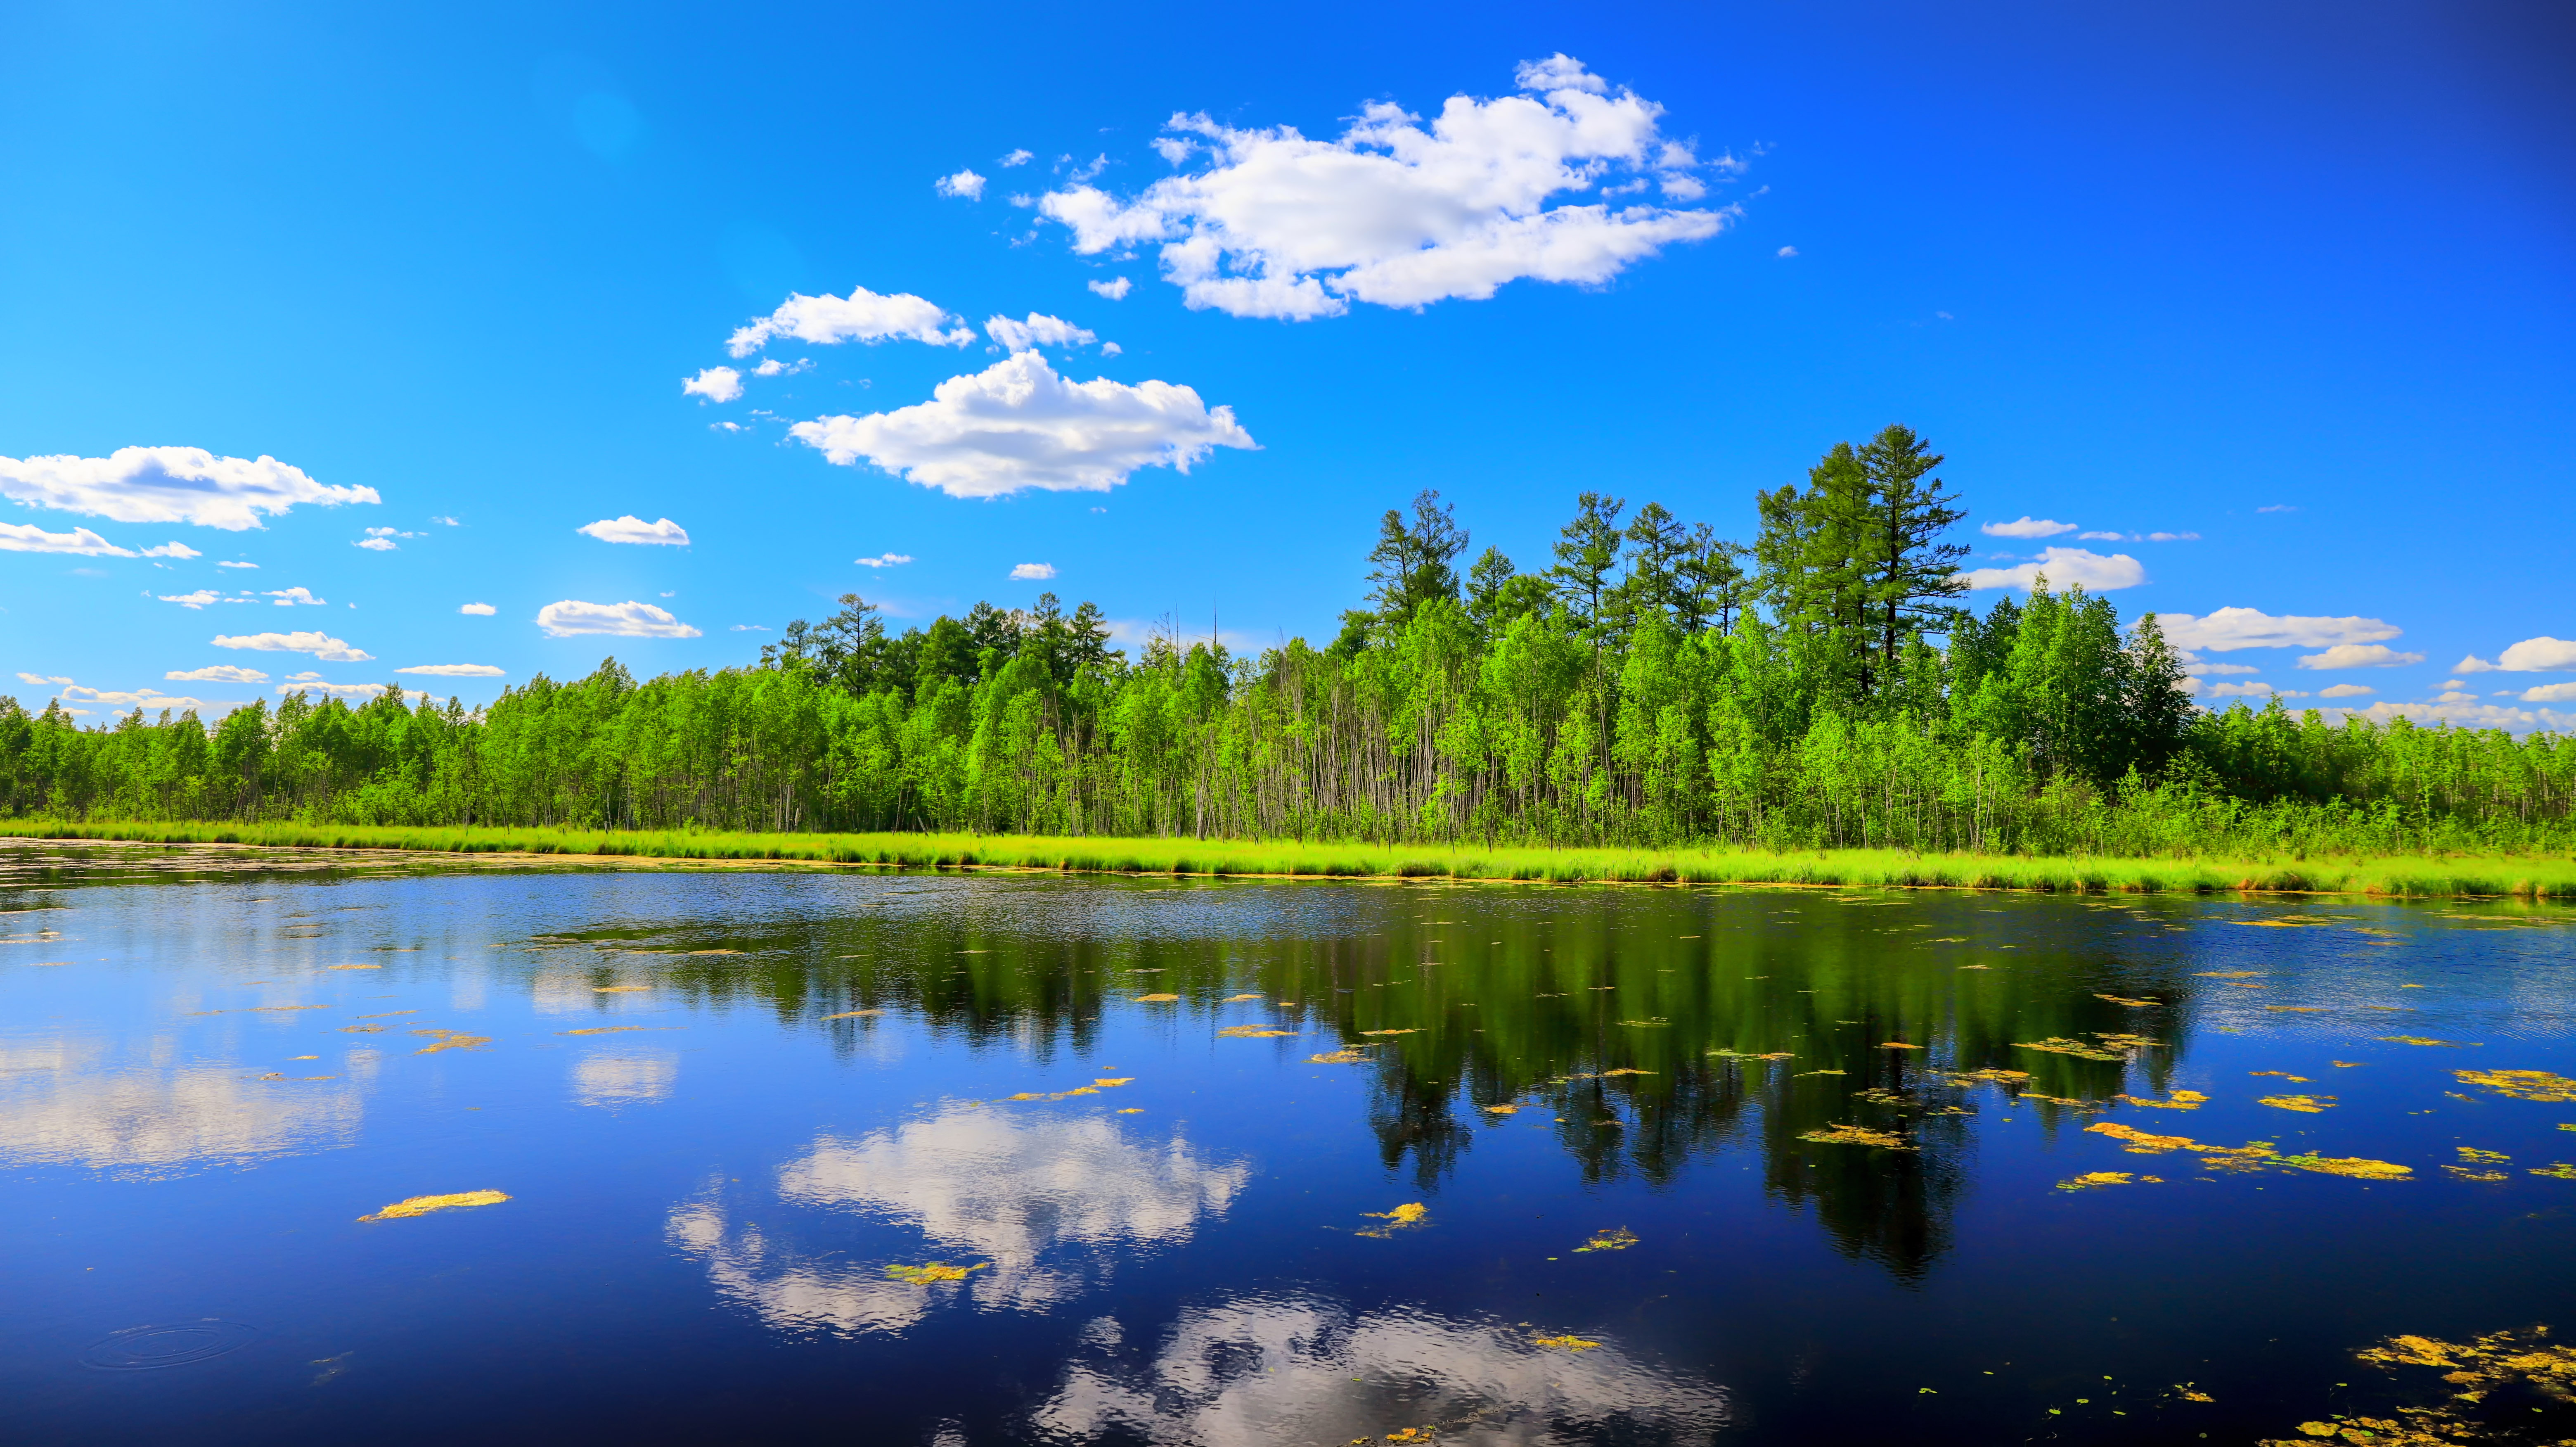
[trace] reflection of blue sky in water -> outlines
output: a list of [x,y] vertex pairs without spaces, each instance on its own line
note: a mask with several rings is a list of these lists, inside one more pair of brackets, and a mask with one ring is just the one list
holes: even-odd
[[669,1052],[653,1052],[591,1055],[576,1063],[569,1074],[573,1099],[578,1105],[613,1109],[627,1105],[655,1103],[670,1098],[678,1072],[678,1059]]
[[[0,1045],[0,1160],[15,1165],[69,1165],[130,1175],[169,1176],[222,1167],[238,1167],[282,1155],[349,1145],[356,1139],[363,1109],[352,1081],[257,1081],[255,1069],[217,1064],[169,1065],[164,1059],[119,1059],[99,1044],[57,1039]],[[288,1068],[331,1074],[331,1066],[301,1061]]]
[[[1117,1255],[1188,1242],[1203,1217],[1223,1214],[1252,1177],[1247,1161],[1208,1159],[1183,1139],[1145,1140],[1108,1116],[1068,1116],[990,1107],[962,1107],[852,1140],[826,1136],[777,1171],[778,1195],[796,1205],[864,1212],[919,1232],[921,1247],[901,1256],[850,1263],[783,1244],[758,1227],[733,1225],[721,1196],[711,1195],[674,1208],[667,1227],[671,1240],[705,1259],[717,1288],[779,1327],[847,1332],[901,1331],[944,1300],[962,1298],[982,1309],[1047,1310],[1098,1283],[1112,1272]],[[884,1279],[888,1259],[916,1263],[927,1255],[959,1265],[990,1262],[961,1286],[916,1287]]]
[[1452,1319],[1407,1307],[1358,1315],[1319,1296],[1244,1296],[1187,1310],[1148,1357],[1124,1351],[1119,1325],[1103,1317],[1085,1334],[1090,1353],[1068,1367],[1062,1386],[1034,1415],[1036,1435],[1049,1440],[1086,1441],[1133,1434],[1149,1442],[1209,1447],[1262,1447],[1285,1442],[1345,1442],[1410,1427],[1438,1426],[1440,1443],[1535,1444],[1578,1441],[1705,1441],[1728,1420],[1728,1398],[1721,1388],[1638,1361],[1609,1339],[1581,1353],[1533,1345],[1532,1337],[1557,1334],[1562,1328]]

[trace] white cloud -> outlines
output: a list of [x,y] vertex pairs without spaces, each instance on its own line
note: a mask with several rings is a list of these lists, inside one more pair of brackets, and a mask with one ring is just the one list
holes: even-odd
[[185,608],[196,610],[225,600],[219,591],[208,589],[201,589],[190,593],[177,595],[157,595],[160,601],[175,603]]
[[254,562],[226,560],[215,564],[220,568],[247,570],[257,570],[260,566]]
[[914,561],[912,556],[889,552],[876,557],[864,557],[853,560],[856,565],[879,569],[886,567],[905,565]]
[[2473,656],[2465,658],[2452,670],[2459,673],[2473,673],[2499,671],[2554,671],[2576,668],[2576,642],[2545,635],[2520,641],[2509,647],[2492,663]]
[[[2034,539],[2060,535],[2078,529],[2076,524],[2039,519],[2025,515],[2019,519],[2009,522],[1983,524],[1980,530],[1984,535],[2020,539]],[[2086,533],[2087,538],[2119,539],[2117,533]]]
[[2251,665],[2220,663],[2209,663],[2193,660],[2186,665],[2185,672],[2192,676],[2235,676],[2250,675],[2260,671],[2259,667]]
[[2193,541],[2200,540],[2201,535],[2195,532],[2176,532],[2161,531],[2148,534],[2145,540],[2156,542]]
[[429,519],[430,523],[452,527],[461,526],[457,518],[450,516],[433,516]]
[[[2096,541],[2121,541],[2124,535],[2116,531],[2086,531],[2079,534],[2079,540]],[[1986,530],[1991,532],[1995,529],[1990,526]]]
[[705,401],[728,403],[742,397],[741,372],[732,367],[719,365],[702,369],[695,377],[682,379],[683,395],[697,395]]
[[290,681],[310,682],[321,679],[323,675],[317,672],[306,671],[288,675]]
[[603,635],[652,638],[692,638],[701,636],[701,630],[677,620],[673,614],[657,606],[634,601],[615,604],[603,604],[564,599],[544,606],[535,620],[547,636]]
[[147,711],[171,710],[175,711],[196,710],[203,716],[240,706],[232,701],[209,701],[190,696],[174,696],[149,688],[132,691],[104,691],[73,685],[66,680],[59,696],[66,704],[87,703],[118,710],[143,709]]
[[46,676],[20,671],[16,676],[21,680],[32,685],[45,686],[69,686],[75,681],[69,677]]
[[372,655],[318,631],[272,632],[236,636],[219,635],[211,640],[212,645],[232,649],[308,653],[325,662],[372,662]]
[[2576,702],[2576,681],[2534,686],[2524,691],[2519,697],[2525,702]]
[[1033,153],[1024,148],[1014,150],[998,159],[998,165],[1003,168],[1013,168],[1027,163],[1033,159]]
[[969,169],[962,169],[958,172],[935,180],[934,187],[939,195],[980,201],[986,184],[987,178]]
[[203,556],[201,552],[175,540],[164,544],[143,549],[140,555],[144,557],[169,558],[184,560],[197,558]]
[[2127,554],[2100,555],[2078,548],[2051,547],[2043,550],[2037,559],[2007,568],[1974,569],[1966,575],[1970,589],[2027,588],[2043,574],[2052,587],[2061,590],[2079,585],[2095,593],[2139,585],[2147,580],[2143,565]]
[[2296,505],[2277,504],[2261,506],[2256,509],[2258,514],[2290,513],[2300,510]]
[[87,527],[77,527],[66,533],[49,533],[34,525],[0,523],[0,551],[66,554],[85,556],[135,557],[134,551],[111,544]]
[[2425,660],[2425,654],[2402,652],[2375,644],[2338,644],[2320,653],[2302,656],[2297,661],[2298,668],[2317,670],[2367,667],[2389,667],[2419,664]]
[[576,532],[605,542],[617,544],[689,546],[691,540],[685,529],[666,517],[649,524],[632,515],[623,515],[614,519],[603,519],[577,528]]
[[1208,409],[1192,388],[1150,380],[1133,387],[1106,379],[1077,384],[1064,380],[1037,353],[1018,353],[978,374],[953,377],[936,387],[933,401],[865,417],[831,416],[795,424],[789,432],[842,466],[864,458],[887,471],[958,497],[995,497],[1026,489],[1107,491],[1144,466],[1168,465],[1183,473],[1217,447],[1248,448],[1257,446],[1226,405]]
[[214,665],[192,670],[164,672],[165,681],[215,682],[249,684],[266,682],[269,676],[264,671],[233,665]]
[[2364,696],[2375,692],[2371,686],[2349,683],[2331,685],[2319,691],[2319,696],[2326,698],[2338,698]]
[[234,531],[261,527],[260,514],[281,515],[297,504],[380,503],[380,496],[369,486],[324,486],[294,467],[264,456],[254,461],[213,455],[203,449],[183,447],[126,447],[105,458],[42,456],[21,460],[0,457],[0,494],[26,504],[131,523],[183,522]]
[[[387,685],[376,683],[339,684],[326,682],[301,681],[279,684],[274,692],[282,696],[307,692],[346,699],[371,699],[387,691]],[[430,697],[427,693],[414,691],[407,695],[415,702],[426,702]]]
[[405,667],[394,670],[397,674],[449,677],[506,677],[506,670],[495,666],[480,664],[441,664]]
[[2226,607],[2202,617],[2179,613],[2158,615],[2159,624],[2169,642],[2180,649],[2225,651],[2261,647],[2330,647],[2343,644],[2374,642],[2400,636],[2402,630],[2380,619],[2356,617],[2271,616],[2252,608]]
[[1798,249],[1791,245],[1785,245],[1778,248],[1775,254],[1778,258],[1793,258],[1800,255]]
[[730,626],[729,631],[741,632],[760,631],[771,631],[766,625],[735,624]]
[[1050,563],[1024,563],[1016,565],[1008,576],[1013,580],[1025,581],[1054,579],[1057,575],[1057,569]]
[[1096,340],[1096,334],[1055,317],[1032,312],[1024,322],[998,316],[990,317],[985,325],[986,334],[995,342],[1014,353],[1045,346],[1077,346],[1090,344]]
[[[1371,103],[1337,141],[1308,140],[1292,128],[1235,129],[1200,115],[1174,116],[1166,129],[1196,138],[1211,153],[1208,169],[1158,180],[1128,202],[1080,183],[1041,197],[1040,213],[1069,227],[1082,255],[1162,241],[1162,270],[1191,306],[1250,316],[1302,319],[1341,314],[1352,299],[1392,307],[1417,307],[1448,298],[1482,299],[1516,278],[1597,285],[1673,242],[1703,239],[1724,230],[1734,213],[1609,203],[1628,178],[1660,182],[1668,199],[1690,200],[1704,193],[1690,149],[1659,135],[1660,107],[1622,88],[1615,96],[1577,62],[1561,55],[1519,67],[1520,94],[1487,101],[1454,95],[1428,128],[1392,102]],[[1547,206],[1550,198],[1598,189],[1601,202]],[[1186,142],[1158,148],[1177,166],[1195,149]]]
[[272,590],[263,595],[276,600],[274,606],[288,607],[300,605],[326,606],[328,601],[312,595],[308,589],[300,586],[284,590]]
[[1091,280],[1086,283],[1087,289],[1099,296],[1114,301],[1124,299],[1132,289],[1132,280],[1124,275],[1106,280]]
[[497,611],[496,607],[487,603],[477,602],[470,602],[460,606],[458,614],[470,616],[494,616]]
[[784,362],[776,358],[766,358],[753,368],[751,375],[767,378],[782,375],[790,375],[812,369],[813,361],[809,358],[800,359],[792,363]]
[[2214,698],[2245,697],[2257,698],[2277,695],[2284,698],[2300,698],[2310,696],[2304,691],[2279,689],[2269,683],[2257,679],[2241,683],[2224,682],[2209,688],[2207,696]]
[[417,538],[421,534],[401,531],[388,527],[372,527],[365,530],[367,537],[352,544],[360,548],[373,551],[395,551],[399,545],[393,540],[399,538]]
[[871,344],[888,339],[912,339],[935,345],[966,346],[976,338],[973,329],[962,324],[949,328],[950,316],[939,307],[913,294],[880,295],[855,286],[848,298],[794,294],[773,313],[737,329],[728,340],[728,352],[738,358],[748,356],[773,338],[782,336],[815,344],[837,344],[854,340]]
[[2400,716],[2420,724],[2445,722],[2460,726],[2522,732],[2545,729],[2564,732],[2576,730],[2576,713],[2545,709],[2528,709],[2467,701],[2469,694],[2428,703],[2381,701],[2360,709],[2346,709],[2339,712],[2384,724]]

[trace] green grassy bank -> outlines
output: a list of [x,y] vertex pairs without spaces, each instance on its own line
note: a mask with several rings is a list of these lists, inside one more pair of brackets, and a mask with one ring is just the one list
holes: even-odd
[[1787,854],[1727,850],[1432,847],[1303,842],[963,835],[608,831],[491,827],[404,827],[269,823],[57,822],[0,820],[0,837],[480,854],[525,854],[711,861],[770,861],[931,869],[992,868],[1139,874],[1508,880],[1562,883],[1724,883],[1835,886],[1959,887],[2070,892],[2158,892],[2297,891],[2418,897],[2499,896],[2576,900],[2576,859],[2537,857],[2320,856],[2302,859],[2027,857],[1858,850]]

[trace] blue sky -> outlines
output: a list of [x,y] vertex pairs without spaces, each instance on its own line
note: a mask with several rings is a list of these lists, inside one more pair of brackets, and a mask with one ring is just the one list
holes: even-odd
[[2576,727],[2576,478],[2563,428],[2576,387],[2576,22],[2554,5],[1987,7],[1486,7],[1329,6],[1217,13],[1199,6],[570,9],[525,3],[379,15],[344,7],[14,6],[0,14],[0,196],[0,667],[31,706],[56,693],[91,711],[403,681],[478,704],[539,672],[577,676],[612,652],[639,673],[747,662],[784,623],[858,590],[901,622],[1055,593],[1098,602],[1134,636],[1159,617],[1242,646],[1326,635],[1357,595],[1378,512],[1436,486],[1475,536],[1537,567],[1578,490],[1594,487],[1750,537],[1753,489],[1795,480],[1830,444],[1903,420],[1943,450],[1990,582],[2059,547],[2050,571],[2111,584],[2121,611],[2187,615],[2205,697],[2278,689],[2305,702],[2524,727]]

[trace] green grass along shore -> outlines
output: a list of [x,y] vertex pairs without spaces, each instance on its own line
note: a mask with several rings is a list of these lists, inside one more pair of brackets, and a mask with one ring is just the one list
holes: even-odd
[[963,835],[617,831],[492,827],[421,827],[260,823],[20,821],[0,821],[0,837],[470,854],[521,854],[942,869],[982,868],[1128,874],[1611,883],[1757,884],[1856,887],[1946,887],[2088,893],[2269,891],[2423,897],[2489,896],[2576,901],[2576,859],[2549,857],[2320,856],[2301,859],[2034,857],[1851,850],[1781,853],[1716,849],[1494,848],[1254,841]]

